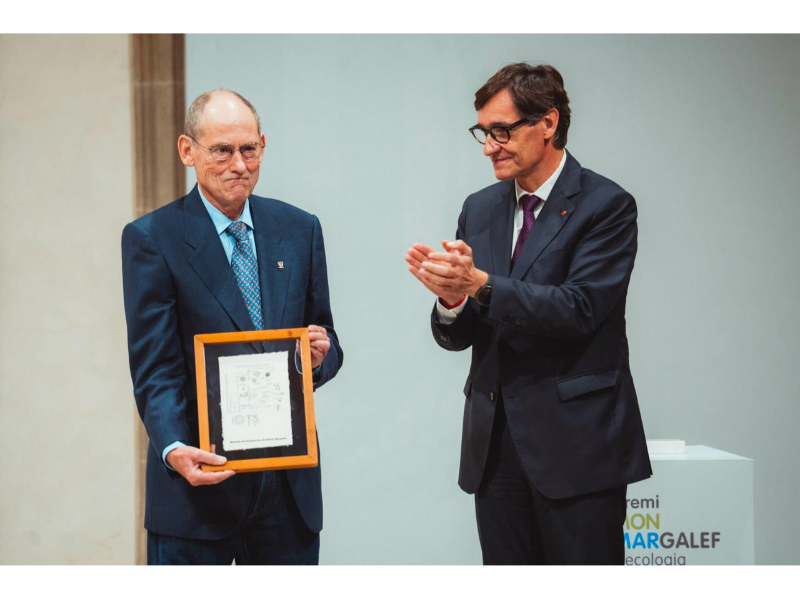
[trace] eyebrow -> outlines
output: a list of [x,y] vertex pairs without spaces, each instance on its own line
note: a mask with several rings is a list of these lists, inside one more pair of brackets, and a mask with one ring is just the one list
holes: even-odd
[[490,129],[496,127],[506,127],[510,125],[510,123],[503,121],[499,121],[501,122],[495,122],[491,123],[488,127],[484,126],[479,123],[478,123],[474,126],[489,130]]
[[260,144],[260,140],[256,141],[245,142],[237,145],[237,144],[230,142],[222,142],[214,143],[209,147],[222,146],[227,146],[240,147],[246,145],[256,145]]

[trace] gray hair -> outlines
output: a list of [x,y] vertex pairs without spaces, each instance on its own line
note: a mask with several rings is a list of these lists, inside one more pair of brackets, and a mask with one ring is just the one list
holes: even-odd
[[261,125],[259,116],[254,106],[245,98],[240,94],[232,90],[224,88],[219,88],[205,92],[197,97],[192,103],[189,108],[186,115],[184,125],[184,134],[194,139],[200,136],[201,130],[202,118],[206,105],[215,94],[220,93],[225,93],[232,94],[244,103],[250,110],[255,118],[259,135],[261,134]]

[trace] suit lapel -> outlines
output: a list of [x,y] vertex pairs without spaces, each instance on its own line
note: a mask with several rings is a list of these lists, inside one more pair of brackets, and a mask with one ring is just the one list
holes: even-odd
[[185,205],[185,242],[189,246],[188,261],[198,276],[205,284],[240,330],[252,330],[254,326],[248,312],[231,267],[228,261],[216,230],[195,186],[186,198]]
[[254,235],[258,258],[262,303],[265,329],[280,329],[291,274],[293,253],[291,252],[289,240],[283,240],[283,226],[276,203],[272,200],[251,196],[250,206],[254,224]]
[[510,274],[511,278],[522,279],[533,264],[564,226],[571,215],[575,206],[571,198],[580,191],[580,164],[568,154],[565,166],[555,185],[537,218]]
[[511,245],[513,228],[514,212],[516,204],[514,182],[510,181],[500,186],[499,201],[495,204],[490,217],[490,241],[492,256],[493,273],[505,277],[509,276],[511,256],[512,252]]

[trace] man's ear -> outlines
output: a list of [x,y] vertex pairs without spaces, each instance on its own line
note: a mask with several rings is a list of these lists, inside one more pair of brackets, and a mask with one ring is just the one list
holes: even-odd
[[545,141],[549,141],[553,139],[556,133],[559,120],[559,113],[556,108],[552,108],[547,111],[540,121],[544,124],[543,135]]
[[178,139],[177,143],[179,155],[182,162],[186,167],[190,167],[194,166],[192,139],[185,135],[181,135]]
[[[260,141],[263,147],[264,146],[266,145],[265,135],[262,133],[260,136]],[[260,156],[259,157],[259,165],[260,165],[264,158],[265,151],[266,150],[262,148],[262,152]]]

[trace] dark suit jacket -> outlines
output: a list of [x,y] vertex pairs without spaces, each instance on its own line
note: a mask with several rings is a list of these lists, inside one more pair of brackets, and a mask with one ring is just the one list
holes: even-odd
[[[177,440],[198,447],[198,425],[193,337],[198,334],[255,329],[217,233],[196,188],[186,196],[125,226],[122,238],[123,281],[130,365],[137,407],[150,439],[147,462],[145,527],[154,533],[194,539],[221,539],[236,530],[244,519],[261,474],[239,473],[219,485],[192,487],[184,478],[164,465],[161,455],[166,446]],[[332,321],[323,236],[317,217],[277,200],[250,196],[250,204],[259,269],[265,329],[300,327],[314,324],[326,327],[332,346],[314,379],[316,389],[335,376],[344,359]],[[314,532],[322,529],[322,510],[320,468],[291,470],[286,473],[304,521]],[[282,271],[276,268],[278,260],[285,262]]]
[[515,192],[514,181],[499,182],[466,198],[459,220],[457,236],[471,246],[476,267],[489,273],[493,289],[489,306],[483,308],[472,298],[453,324],[443,325],[432,315],[432,331],[439,345],[451,351],[472,348],[472,363],[466,385],[459,484],[468,494],[478,490],[487,456],[497,398],[502,395],[510,431],[529,482],[547,497],[564,498],[606,489],[648,478],[651,471],[635,389],[630,371],[625,321],[626,295],[637,247],[636,205],[633,197],[611,181],[581,167],[570,155],[512,270],[510,264]]

